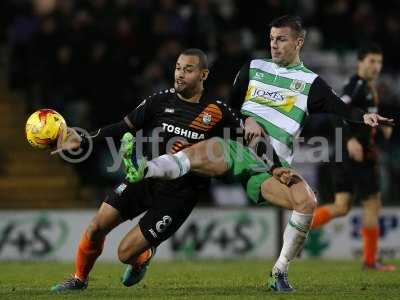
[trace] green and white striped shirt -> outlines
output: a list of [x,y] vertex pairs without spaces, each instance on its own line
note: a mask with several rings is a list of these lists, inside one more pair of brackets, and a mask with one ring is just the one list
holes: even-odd
[[303,63],[290,67],[282,67],[266,59],[255,59],[242,67],[235,80],[233,92],[229,100],[231,105],[241,111],[243,115],[253,117],[264,129],[269,136],[273,147],[283,165],[290,165],[293,159],[294,141],[301,131],[306,117],[309,113],[325,112],[338,114],[351,121],[357,122],[363,122],[362,116],[364,112],[360,110],[351,110],[318,75],[306,68]]

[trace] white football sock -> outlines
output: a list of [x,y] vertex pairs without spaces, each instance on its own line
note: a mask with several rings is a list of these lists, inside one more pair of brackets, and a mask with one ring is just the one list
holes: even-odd
[[283,236],[283,244],[281,252],[279,257],[273,269],[273,273],[277,270],[283,272],[287,272],[289,263],[293,260],[301,249],[302,249],[309,231],[313,215],[314,214],[305,214],[294,211],[290,217]]
[[151,160],[151,161],[147,162],[147,172],[145,178],[151,177],[155,178],[170,179],[175,179],[183,176],[190,171],[190,161],[187,155],[182,151],[172,155],[168,154],[163,155]]

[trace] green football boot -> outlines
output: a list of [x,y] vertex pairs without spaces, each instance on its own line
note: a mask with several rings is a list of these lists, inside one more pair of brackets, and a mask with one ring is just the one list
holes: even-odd
[[135,138],[131,133],[127,132],[123,136],[121,140],[120,154],[122,158],[124,172],[126,173],[125,179],[131,183],[137,182],[142,180],[145,174],[146,164],[147,166],[147,160],[144,158],[139,159],[138,163],[138,167],[135,166],[132,160],[132,155],[135,148]]
[[51,288],[51,291],[55,293],[71,292],[76,291],[81,291],[87,288],[88,284],[87,281],[85,282],[73,276],[70,277],[63,282],[56,285]]
[[151,247],[150,249],[151,253],[150,257],[143,263],[139,265],[139,264],[133,265],[135,266],[129,265],[127,266],[125,270],[122,278],[122,282],[125,286],[129,287],[138,283],[143,279],[146,273],[149,266],[150,260],[154,257],[156,252],[156,248],[155,247]]

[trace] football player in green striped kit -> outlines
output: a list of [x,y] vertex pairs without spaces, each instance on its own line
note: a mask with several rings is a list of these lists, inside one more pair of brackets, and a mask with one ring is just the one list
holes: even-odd
[[319,113],[333,113],[351,122],[360,123],[375,127],[382,123],[390,123],[394,121],[373,113],[369,114],[361,110],[347,106],[318,75],[306,68],[300,60],[300,51],[303,45],[306,33],[299,17],[284,16],[273,21],[270,25],[270,42],[272,59],[254,59],[243,66],[236,77],[229,101],[232,107],[240,110],[245,119],[245,138],[252,143],[263,135],[267,140],[264,144],[265,154],[271,153],[269,146],[273,148],[272,154],[278,157],[278,163],[268,155],[264,155],[264,161],[257,156],[259,147],[254,151],[230,139],[213,138],[199,143],[173,155],[167,154],[141,164],[139,170],[127,170],[136,181],[146,177],[173,179],[182,176],[190,171],[209,176],[224,176],[233,178],[243,183],[249,198],[257,203],[268,202],[288,209],[293,210],[285,230],[283,246],[279,257],[272,270],[268,283],[269,288],[276,291],[289,292],[294,291],[288,280],[288,266],[303,246],[306,239],[317,203],[314,192],[300,175],[290,168],[293,157],[295,137],[300,133],[308,114]]

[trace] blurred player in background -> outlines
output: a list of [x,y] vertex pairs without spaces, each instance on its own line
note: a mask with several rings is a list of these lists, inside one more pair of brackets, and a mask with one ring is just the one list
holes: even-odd
[[[362,237],[363,241],[363,268],[381,271],[395,271],[395,266],[387,265],[377,261],[379,233],[379,214],[381,206],[381,200],[379,184],[380,180],[379,172],[377,137],[380,133],[386,139],[390,138],[392,128],[387,126],[379,128],[381,132],[376,129],[352,124],[348,127],[344,127],[345,139],[347,151],[344,151],[343,162],[334,162],[333,176],[335,188],[335,198],[333,204],[324,205],[317,208],[312,225],[312,229],[319,228],[333,219],[347,215],[350,209],[352,197],[357,201],[361,202],[363,209]],[[359,49],[357,73],[351,77],[348,83],[344,86],[342,100],[351,106],[373,113],[378,112],[379,98],[374,84],[382,69],[383,57],[380,47],[374,44],[369,44]]]
[[[230,101],[232,107],[238,109],[246,117],[245,126],[245,134],[248,139],[264,135],[269,141],[283,166],[290,167],[293,158],[295,137],[300,133],[308,113],[333,113],[352,122],[375,127],[381,122],[391,121],[374,113],[367,113],[363,110],[346,105],[319,76],[305,67],[300,59],[300,51],[303,45],[306,33],[299,17],[284,16],[273,21],[270,25],[270,42],[272,59],[255,59],[244,65],[236,76]],[[234,141],[216,138],[195,144],[175,155],[165,154],[146,163],[146,168],[141,172],[137,172],[135,180],[150,178],[174,179],[193,171],[210,176],[236,176],[243,184],[250,199],[257,203],[270,202],[276,205],[293,210],[284,233],[282,252],[272,270],[268,285],[272,290],[288,292],[294,291],[288,280],[288,266],[303,246],[308,233],[317,204],[313,191],[301,176],[293,170],[272,164],[269,169],[264,166],[265,172],[257,174],[250,173],[259,165],[257,158],[246,148]],[[210,160],[209,150],[216,156]]]
[[[118,256],[121,262],[128,265],[123,277],[123,285],[130,286],[136,284],[143,278],[151,258],[154,256],[156,247],[176,232],[190,214],[197,202],[197,194],[208,189],[209,179],[191,174],[170,182],[150,179],[137,183],[122,182],[102,203],[96,215],[85,230],[79,243],[77,251],[75,272],[72,277],[52,288],[53,292],[61,292],[86,289],[88,282],[88,275],[102,251],[106,235],[121,223],[145,213],[136,226],[125,235],[118,248]],[[127,131],[137,132],[143,129],[143,136],[151,138],[155,134],[159,133],[155,140],[144,144],[143,155],[151,157],[166,153],[176,153],[183,148],[213,136],[222,136],[224,128],[240,128],[239,116],[220,101],[216,101],[205,93],[203,85],[209,73],[206,55],[200,49],[189,49],[181,53],[176,63],[174,88],[156,93],[146,99],[120,122],[100,129],[90,136],[95,143],[107,137],[120,137]],[[83,147],[88,142],[86,137],[81,138],[73,132],[56,152]]]

